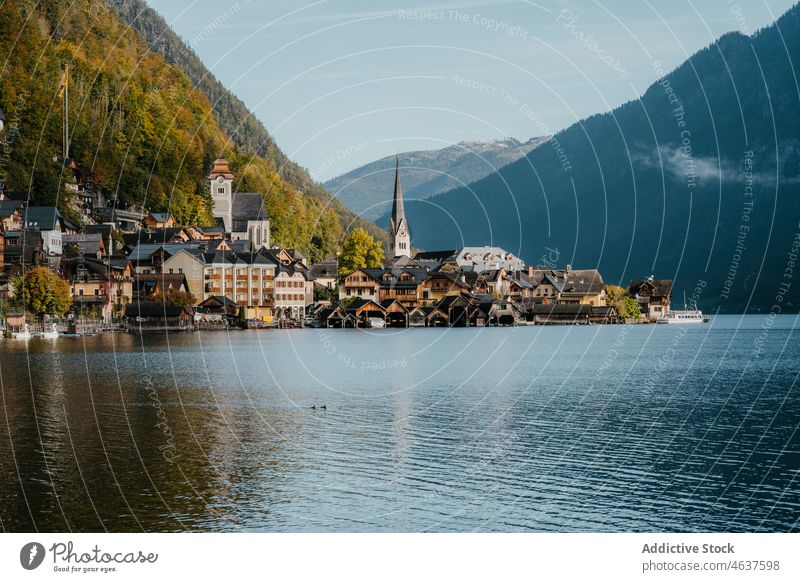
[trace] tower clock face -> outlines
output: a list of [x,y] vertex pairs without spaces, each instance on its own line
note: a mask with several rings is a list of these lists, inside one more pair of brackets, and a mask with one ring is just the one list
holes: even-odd
[[220,184],[221,183],[224,181],[224,177],[222,176],[218,176],[217,180]]
[[400,236],[405,236],[406,234],[407,233],[403,230],[402,229],[399,233]]

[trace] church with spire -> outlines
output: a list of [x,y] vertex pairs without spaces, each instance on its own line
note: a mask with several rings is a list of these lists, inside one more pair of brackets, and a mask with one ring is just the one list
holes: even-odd
[[411,254],[410,232],[404,210],[404,205],[403,194],[400,177],[399,156],[396,159],[396,167],[393,202],[392,212],[388,228],[388,243],[389,251],[386,257],[391,258],[404,256],[409,258]]

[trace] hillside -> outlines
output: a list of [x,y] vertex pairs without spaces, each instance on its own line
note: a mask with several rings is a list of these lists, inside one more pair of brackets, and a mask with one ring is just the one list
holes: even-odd
[[136,204],[157,211],[171,211],[181,223],[208,223],[211,219],[206,177],[212,161],[221,154],[229,158],[237,175],[236,190],[264,192],[275,243],[301,248],[312,260],[333,253],[340,242],[344,221],[352,221],[352,215],[325,207],[324,194],[306,192],[276,171],[275,158],[257,156],[230,140],[219,124],[207,95],[197,89],[184,72],[151,51],[141,36],[120,20],[112,10],[101,10],[91,0],[11,0],[0,4],[0,57],[4,63],[0,85],[0,106],[10,121],[16,121],[17,129],[7,131],[8,156],[3,159],[3,176],[8,190],[27,190],[35,204],[57,204],[66,211],[68,198],[63,185],[67,175],[52,158],[61,153],[62,110],[58,94],[64,64],[70,64],[70,103],[71,157],[85,174],[91,174],[99,188],[123,205]]
[[[407,200],[424,200],[433,196],[478,180],[506,165],[526,155],[544,141],[543,138],[533,138],[524,143],[514,139],[477,142],[463,142],[437,150],[415,151],[400,154],[403,186]],[[343,202],[352,212],[369,220],[373,220],[386,213],[391,204],[395,165],[395,156],[389,156],[355,169],[324,184],[325,188]]]
[[219,126],[231,140],[243,152],[256,155],[265,160],[278,175],[301,192],[318,200],[324,207],[333,209],[346,227],[359,226],[367,229],[375,236],[384,237],[383,229],[377,229],[371,223],[355,218],[340,201],[334,198],[320,185],[314,181],[306,170],[287,157],[277,145],[263,124],[251,113],[243,102],[233,94],[211,73],[193,50],[173,31],[162,17],[143,0],[103,0],[112,8],[119,18],[139,33],[151,50],[182,71],[193,85],[208,98]]
[[600,268],[609,284],[649,275],[676,279],[676,296],[705,283],[699,305],[724,311],[770,310],[780,292],[780,283],[792,283],[780,306],[785,311],[798,311],[800,281],[785,278],[800,218],[800,83],[792,63],[800,63],[800,7],[795,6],[774,24],[750,37],[731,32],[694,56],[647,90],[640,100],[630,102],[609,113],[584,119],[555,136],[567,160],[560,159],[553,143],[541,145],[526,157],[469,186],[433,197],[428,203],[409,202],[406,206],[415,245],[429,249],[452,247],[464,243],[502,245],[534,264],[556,249],[561,264]]

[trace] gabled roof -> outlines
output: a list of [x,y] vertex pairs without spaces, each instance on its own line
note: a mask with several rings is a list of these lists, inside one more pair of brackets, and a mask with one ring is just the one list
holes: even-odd
[[200,307],[209,307],[213,305],[218,305],[222,307],[239,307],[236,303],[227,296],[214,295],[209,297],[199,304]]
[[673,281],[650,278],[643,280],[632,280],[629,286],[629,293],[632,295],[646,295],[668,297],[672,295]]
[[0,219],[5,218],[12,216],[15,212],[20,211],[20,213],[24,213],[24,207],[25,203],[20,201],[12,200],[0,200]]
[[177,317],[185,313],[190,315],[193,311],[184,307],[171,305],[165,302],[157,301],[143,301],[130,304],[126,309],[125,315],[129,318],[141,317]]
[[600,273],[596,269],[580,270],[572,269],[564,272],[564,277],[560,292],[562,293],[585,295],[593,295],[601,293],[605,286],[605,284]]
[[139,244],[133,249],[129,255],[129,259],[133,262],[145,261],[150,259],[155,253],[163,249],[165,253],[170,256],[175,254],[184,249],[198,249],[200,245],[193,243],[184,243],[182,244]]
[[29,206],[25,209],[24,216],[24,222],[26,227],[34,227],[44,231],[55,230],[57,223],[63,219],[57,208],[49,206]]
[[384,312],[384,308],[379,304],[374,301],[367,299],[357,298],[345,308],[348,313],[354,312],[370,304],[377,308],[377,309]]
[[174,217],[169,213],[151,213],[147,216],[157,222],[162,223],[166,223]]
[[264,198],[262,194],[249,192],[234,192],[232,196],[231,217],[232,215],[232,232],[247,232],[247,221],[263,221],[268,219],[264,203]]
[[388,310],[394,303],[398,304],[404,311],[409,311],[398,299],[387,299],[379,303],[384,310]]
[[430,260],[440,262],[447,259],[455,256],[457,252],[456,248],[451,250],[433,251],[425,251],[419,252],[414,256],[414,260],[420,261],[421,260]]
[[458,295],[449,295],[442,298],[436,305],[438,307],[444,309],[448,309],[456,305],[463,304],[463,306],[469,305],[469,301],[462,296]]
[[338,263],[336,260],[326,260],[311,265],[310,270],[311,274],[318,278],[321,277],[331,277],[337,275]]

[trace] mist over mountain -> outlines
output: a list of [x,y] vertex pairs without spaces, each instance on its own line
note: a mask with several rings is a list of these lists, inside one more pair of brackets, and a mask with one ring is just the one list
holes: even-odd
[[[562,264],[601,269],[608,284],[649,276],[675,279],[678,304],[684,289],[708,310],[730,311],[797,310],[800,271],[794,271],[800,224],[800,84],[793,64],[800,63],[800,8],[796,5],[774,24],[750,36],[729,32],[667,74],[654,62],[654,83],[640,99],[574,124],[521,159],[472,184],[435,196],[425,202],[407,201],[406,208],[415,245],[426,249],[451,248],[468,243],[501,245],[533,263],[556,254]],[[375,222],[385,224],[385,215]]]
[[[544,138],[537,137],[524,142],[511,138],[500,140],[462,142],[441,149],[406,152],[399,155],[406,200],[425,200],[435,195],[476,181],[525,156],[543,142]],[[369,220],[374,220],[388,212],[391,206],[395,166],[395,156],[389,156],[355,169],[324,183],[325,188],[345,204],[352,212]]]

